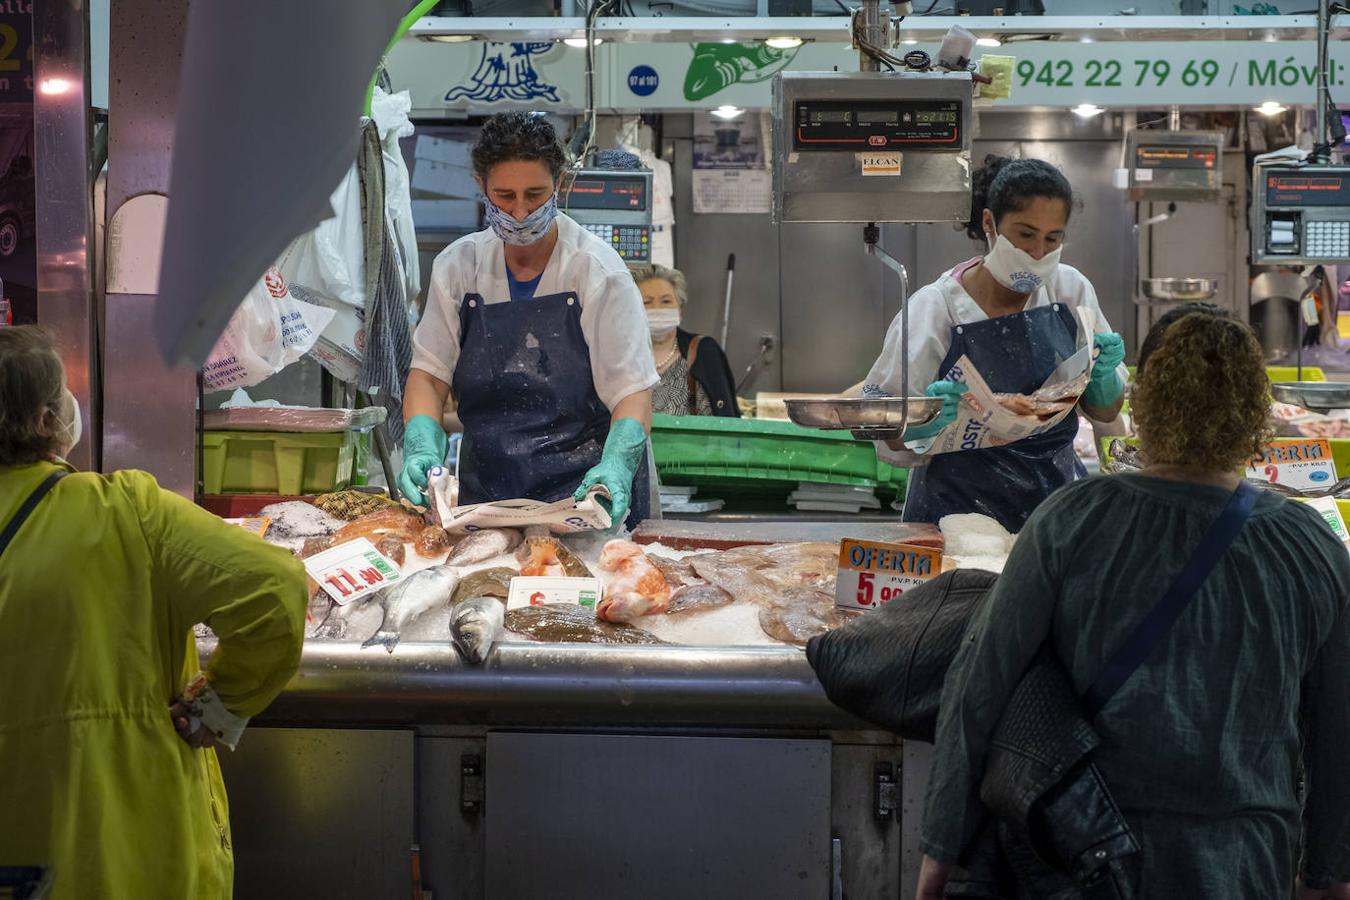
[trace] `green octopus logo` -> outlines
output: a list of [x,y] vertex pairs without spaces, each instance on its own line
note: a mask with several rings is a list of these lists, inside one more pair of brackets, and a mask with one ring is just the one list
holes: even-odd
[[694,55],[687,70],[683,88],[686,101],[701,101],[733,85],[740,83],[757,83],[768,79],[786,67],[795,57],[800,48],[777,50],[760,43],[699,43],[694,46]]

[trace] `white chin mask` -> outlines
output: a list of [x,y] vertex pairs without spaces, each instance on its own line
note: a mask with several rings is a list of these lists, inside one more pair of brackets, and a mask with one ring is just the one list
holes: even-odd
[[654,339],[664,338],[680,326],[681,322],[681,313],[679,309],[673,308],[660,308],[646,311],[646,315],[648,319],[650,333]]
[[1017,293],[1030,294],[1049,282],[1058,266],[1062,250],[1062,246],[1038,259],[1015,246],[1004,235],[999,235],[984,259],[984,264],[989,273],[1003,286]]

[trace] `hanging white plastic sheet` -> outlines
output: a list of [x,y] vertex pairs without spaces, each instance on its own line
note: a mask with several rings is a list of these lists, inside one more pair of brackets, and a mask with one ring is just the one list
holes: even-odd
[[157,340],[166,361],[202,365],[241,299],[294,238],[332,215],[328,199],[355,158],[359,131],[352,125],[360,115],[365,89],[408,4],[402,0],[234,0],[230,4],[194,3],[190,9],[177,107],[168,212],[155,324]]

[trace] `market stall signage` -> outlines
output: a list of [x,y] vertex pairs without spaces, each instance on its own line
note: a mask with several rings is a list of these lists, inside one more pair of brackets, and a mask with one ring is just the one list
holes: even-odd
[[245,517],[243,518],[227,518],[223,520],[228,523],[239,526],[261,538],[264,536],[272,520],[267,517]]
[[941,573],[941,551],[930,547],[904,544],[884,543],[850,539],[841,542],[836,590],[836,606],[856,610],[870,610],[889,602]]
[[1275,440],[1265,447],[1260,455],[1248,465],[1247,477],[1291,488],[1300,491],[1319,491],[1331,487],[1337,480],[1330,442],[1326,439],[1312,439],[1302,440]]
[[529,576],[517,576],[511,580],[507,604],[508,610],[534,605],[561,603],[575,604],[594,610],[601,599],[601,588],[598,579],[591,577]]
[[[1114,108],[1156,108],[1160,106],[1253,106],[1265,101],[1309,105],[1315,102],[1316,48],[1315,41],[1114,41],[1094,42],[1038,41],[1006,44],[991,55],[1013,57],[1011,96],[990,102],[993,108],[1070,107],[1087,102]],[[814,41],[792,50],[774,50],[756,42],[709,43],[611,42],[594,48],[596,105],[603,109],[635,111],[710,109],[726,104],[758,110],[771,107],[773,75],[781,71],[857,71],[857,56],[841,30],[840,42]],[[450,44],[410,40],[402,41],[389,56],[389,67],[396,90],[411,90],[415,116],[445,110],[484,111],[515,106],[560,111],[581,110],[585,97],[585,50],[552,43],[471,42]],[[1350,82],[1350,41],[1330,43],[1328,71],[1332,91]],[[905,47],[937,55],[937,42]]]
[[400,580],[402,576],[397,565],[380,551],[366,538],[360,538],[337,545],[303,561],[307,572],[340,606],[379,591]]

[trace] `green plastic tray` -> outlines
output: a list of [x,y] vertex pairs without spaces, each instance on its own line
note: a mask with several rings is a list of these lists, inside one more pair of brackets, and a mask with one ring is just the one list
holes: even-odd
[[259,493],[293,496],[324,493],[351,485],[357,437],[353,432],[321,433],[304,433],[208,431],[203,433],[203,469],[205,493],[209,495]]
[[873,487],[903,495],[908,471],[880,462],[871,443],[856,441],[846,432],[830,432],[804,428],[791,423],[769,420],[699,416],[676,416],[654,415],[651,438],[656,464],[663,482],[724,487],[765,488],[809,482]]

